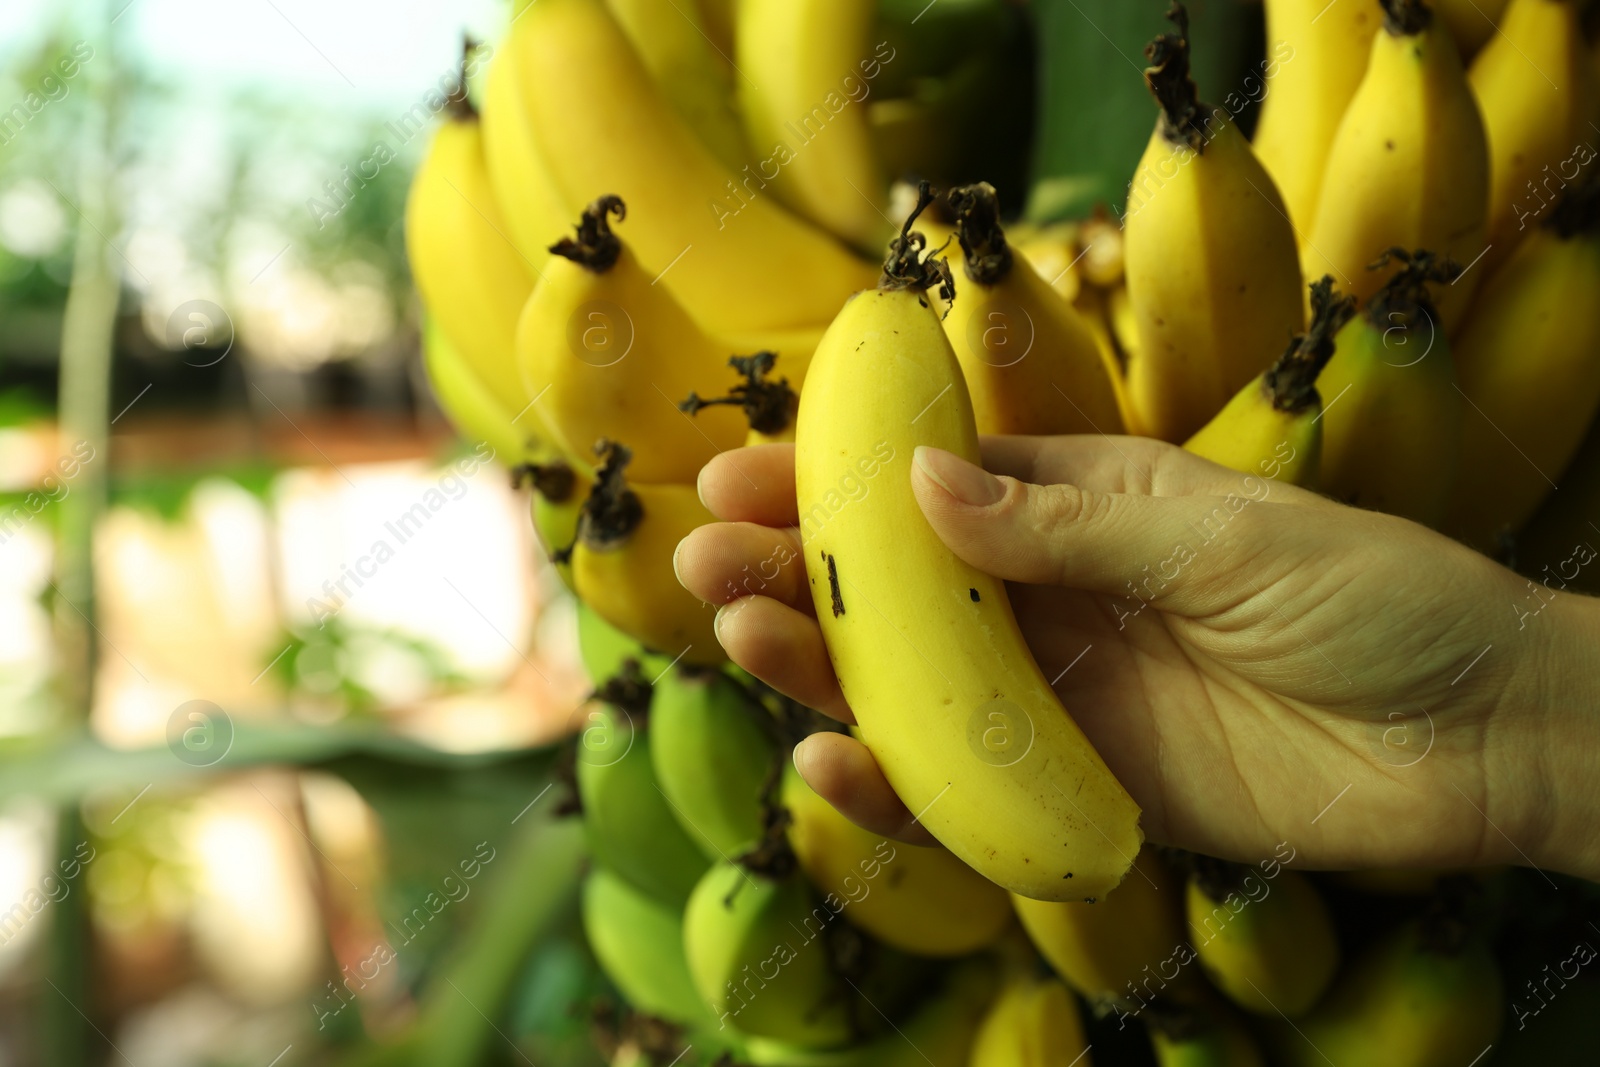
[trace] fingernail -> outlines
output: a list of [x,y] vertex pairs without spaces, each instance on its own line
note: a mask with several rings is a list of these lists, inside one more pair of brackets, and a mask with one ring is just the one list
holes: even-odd
[[676,580],[682,586],[683,582],[679,566],[679,558],[687,537],[679,541],[674,550],[672,561],[672,566]]
[[792,750],[792,761],[797,772],[801,775],[802,779],[805,778],[801,754],[805,746],[803,742],[794,746]]
[[1004,484],[980,467],[944,450],[926,446],[917,446],[914,451],[914,462],[926,475],[957,500],[971,506],[984,507],[997,503],[1004,495]]
[[714,615],[713,624],[713,629],[714,635],[721,643],[721,628],[728,612],[732,608],[739,602],[737,600],[725,604],[718,608]]

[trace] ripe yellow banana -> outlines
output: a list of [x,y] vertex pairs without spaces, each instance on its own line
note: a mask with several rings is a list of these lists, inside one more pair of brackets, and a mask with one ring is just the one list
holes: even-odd
[[1280,352],[1285,341],[1304,326],[1304,316],[1294,235],[1277,189],[1226,111],[1199,103],[1190,74],[1186,13],[1176,4],[1172,13],[1178,33],[1159,35],[1146,51],[1152,62],[1144,76],[1162,109],[1130,187],[1125,222],[1125,268],[1129,307],[1137,328],[1137,346],[1130,356],[1126,387],[1139,432],[1175,442],[1186,440]]
[[800,214],[866,252],[878,249],[891,233],[882,213],[888,208],[889,180],[875,152],[866,103],[875,74],[894,57],[894,49],[881,46],[876,52],[872,38],[877,5],[853,0],[738,0],[736,66],[746,74],[739,81],[740,104],[749,143],[766,178],[768,166],[777,172],[770,180],[770,191]]
[[1403,265],[1335,337],[1335,350],[1317,382],[1324,403],[1321,489],[1338,499],[1435,525],[1443,519],[1458,469],[1463,405],[1456,383],[1449,345],[1428,288],[1458,276],[1459,267],[1420,251],[1409,255],[1395,249],[1389,257]]
[[1018,262],[1000,226],[998,200],[992,186],[984,183],[951,190],[947,198],[957,217],[957,230],[968,283],[943,319],[944,329],[961,365],[980,434],[1120,434],[1123,429],[1114,389],[1095,337],[1072,305],[1060,297],[1027,261]]
[[582,892],[582,922],[587,942],[602,970],[635,1010],[678,1024],[710,1028],[715,1024],[704,1004],[694,993],[684,952],[681,909],[661,902],[602,866],[588,874]]
[[517,318],[534,284],[529,266],[510,241],[488,179],[481,123],[463,93],[452,102],[448,118],[435,134],[415,174],[407,201],[405,221],[407,252],[416,286],[438,327],[503,407],[518,413],[528,401],[513,355]]
[[541,546],[569,591],[574,589],[569,556],[577,539],[578,526],[583,506],[593,489],[594,477],[590,470],[558,458],[542,463],[527,463],[513,469],[513,488],[518,488],[525,477],[532,486],[531,521]]
[[1453,349],[1459,388],[1468,402],[1463,414],[1462,470],[1471,474],[1459,483],[1444,529],[1481,550],[1494,551],[1500,536],[1520,529],[1562,476],[1600,407],[1600,219],[1600,179],[1573,187],[1544,223],[1526,237],[1509,260],[1484,285]]
[[720,451],[741,446],[747,433],[744,422],[734,410],[714,409],[692,422],[676,405],[693,388],[732,388],[735,382],[723,344],[705,334],[666,290],[655,286],[627,247],[611,232],[607,215],[625,216],[622,201],[605,196],[585,209],[576,237],[551,246],[556,253],[545,267],[545,279],[525,304],[516,337],[517,357],[530,395],[540,397],[535,409],[543,411],[557,445],[572,456],[586,456],[598,440],[625,438],[650,444],[637,452],[631,475],[642,482],[692,483],[702,465]]
[[709,863],[682,829],[660,792],[651,761],[646,723],[651,690],[635,663],[597,689],[597,699],[587,713],[577,741],[576,780],[591,852],[600,863],[658,901],[682,908]]
[[[513,416],[464,360],[430,316],[423,324],[422,351],[425,369],[436,400],[462,438],[488,442],[500,463],[510,466],[542,454],[546,449],[534,431],[513,422]],[[524,416],[523,422],[533,421]]]
[[1479,266],[1490,276],[1507,259],[1534,222],[1567,184],[1578,177],[1584,158],[1592,159],[1594,88],[1590,61],[1579,20],[1578,5],[1570,0],[1511,0],[1498,29],[1472,63],[1468,78],[1484,120],[1489,149],[1490,175],[1487,239],[1490,246]]
[[1183,930],[1181,889],[1153,849],[1147,846],[1139,855],[1132,872],[1114,892],[1095,903],[1038,901],[1015,895],[1012,902],[1024,929],[1041,955],[1076,992],[1097,1005],[1118,1001],[1139,1008],[1155,998],[1189,1000],[1196,986],[1192,951],[1186,946]]
[[1019,975],[1008,981],[991,1007],[977,1034],[968,1063],[970,1067],[1053,1067],[1084,1062],[1087,1049],[1076,1003],[1070,991],[1059,980]]
[[1355,961],[1313,1013],[1295,1022],[1298,1030],[1281,1033],[1282,1061],[1294,1067],[1311,1067],[1315,1064],[1380,1062],[1419,1067],[1455,1067],[1467,1063],[1497,1041],[1505,1018],[1502,981],[1493,957],[1485,946],[1469,936],[1465,943],[1453,943],[1415,923],[1382,938]]
[[606,0],[610,10],[634,46],[661,94],[722,166],[737,172],[750,161],[738,112],[734,105],[734,72],[728,57],[719,53],[702,25],[699,11],[693,3],[664,2],[660,0]]
[[891,842],[856,826],[818,796],[789,764],[784,771],[781,800],[791,819],[786,835],[803,872],[818,890],[844,903],[842,917],[878,941],[911,954],[932,957],[960,957],[992,945],[1011,924],[1011,905],[1006,893],[941,848],[922,848]]
[[1471,56],[1495,36],[1497,24],[1501,21],[1508,6],[1508,0],[1431,0],[1431,5],[1450,31],[1464,57]]
[[[1454,39],[1423,0],[1381,0],[1386,12],[1382,29],[1375,35],[1366,72],[1334,136],[1317,208],[1303,244],[1302,264],[1306,278],[1330,274],[1364,304],[1386,280],[1385,272],[1367,269],[1388,247],[1424,248],[1468,266],[1484,251],[1489,192],[1489,156],[1483,122],[1465,75]],[[1435,298],[1447,331],[1461,318],[1481,272],[1475,269]]]
[[682,588],[675,580],[672,561],[678,543],[696,527],[714,521],[692,485],[630,485],[623,474],[631,453],[623,446],[610,443],[593,490],[585,502],[571,554],[572,579],[578,597],[604,620],[649,648],[693,665],[717,666],[725,659],[714,633],[712,612]]
[[632,238],[648,278],[659,279],[704,326],[729,333],[805,326],[829,320],[848,293],[870,283],[871,269],[828,235],[780,209],[761,175],[746,171],[737,176],[718,163],[660,96],[626,38],[600,0],[538,0],[520,19],[532,23],[529,61],[547,90],[524,98],[543,160],[567,202],[586,202],[603,193],[616,192],[637,215]]
[[1187,450],[1236,471],[1301,486],[1314,486],[1320,473],[1323,401],[1316,387],[1317,378],[1334,351],[1334,337],[1354,313],[1354,298],[1333,295],[1332,279],[1327,276],[1312,285],[1312,318],[1306,332],[1294,338],[1282,356],[1234,397],[1221,411],[1182,446]]
[[1310,224],[1315,212],[1330,143],[1365,71],[1382,12],[1371,0],[1266,0],[1267,39],[1266,86],[1252,143],[1255,154],[1275,182],[1299,236]]
[[1280,869],[1276,878],[1268,882],[1247,869],[1197,858],[1198,868],[1190,877],[1186,893],[1187,933],[1201,965],[1213,984],[1237,1005],[1255,1013],[1297,1018],[1311,1009],[1333,981],[1339,965],[1339,946],[1328,910],[1309,879],[1295,870]]
[[771,773],[779,757],[767,713],[743,689],[720,672],[668,670],[656,682],[651,711],[652,757],[661,789],[690,836],[711,858],[732,858],[755,846],[764,834],[763,809]]
[[[900,798],[951,852],[989,879],[1024,895],[1056,900],[1103,896],[1121,881],[1142,841],[1137,808],[1056,698],[1021,637],[1002,582],[961,561],[931,531],[911,490],[909,465],[916,445],[940,446],[976,463],[979,459],[975,421],[962,374],[926,288],[941,275],[948,290],[949,270],[943,260],[922,261],[924,238],[910,232],[914,211],[886,261],[882,287],[859,293],[844,307],[818,346],[802,394],[796,442],[797,505],[804,524],[824,516],[804,550],[811,589],[827,650],[865,742]],[[838,489],[869,467],[877,472],[867,494],[848,500]]]
[[571,218],[583,201],[569,204],[554,182],[537,146],[524,100],[541,90],[536,69],[529,62],[531,20],[514,16],[488,69],[483,98],[484,151],[492,190],[504,221],[504,229],[525,262],[525,269],[537,281],[549,258],[548,246],[568,230]]

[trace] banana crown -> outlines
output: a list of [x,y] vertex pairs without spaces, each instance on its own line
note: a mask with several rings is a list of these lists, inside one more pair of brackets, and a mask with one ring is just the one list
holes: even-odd
[[1307,330],[1293,338],[1285,351],[1264,374],[1264,381],[1275,409],[1290,414],[1297,414],[1321,403],[1315,386],[1317,377],[1335,351],[1334,337],[1355,312],[1355,298],[1349,294],[1335,296],[1332,275],[1325,275],[1311,285],[1312,316]]

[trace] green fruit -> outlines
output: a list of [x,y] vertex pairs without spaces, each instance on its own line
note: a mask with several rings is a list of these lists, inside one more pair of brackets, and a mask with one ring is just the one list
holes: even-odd
[[587,941],[602,969],[635,1010],[679,1024],[697,1026],[714,1023],[705,1004],[695,995],[684,954],[682,912],[643,892],[622,877],[602,867],[592,870],[583,888],[582,915]]
[[630,659],[638,661],[645,679],[655,678],[664,670],[669,662],[668,658],[652,653],[645,652],[639,642],[616,629],[580,601],[577,606],[577,627],[580,659],[592,683],[598,685],[621,673],[624,663]]

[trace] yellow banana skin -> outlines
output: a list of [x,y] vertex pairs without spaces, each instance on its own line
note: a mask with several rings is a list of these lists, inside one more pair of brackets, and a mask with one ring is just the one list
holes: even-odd
[[705,33],[696,4],[643,0],[607,0],[607,5],[634,46],[660,92],[715,158],[728,169],[738,172],[749,160],[739,116],[734,104],[733,69]]
[[950,191],[950,203],[957,213],[967,284],[944,318],[945,332],[961,364],[980,434],[1038,435],[1124,432],[1116,395],[1096,339],[1077,311],[1025,261],[1018,261],[1000,228],[995,190],[986,183]]
[[[543,160],[568,203],[582,202],[609,191],[620,195],[638,220],[630,236],[649,278],[659,278],[702,325],[726,334],[812,325],[830,319],[848,293],[871,283],[872,270],[829,236],[782,210],[754,171],[733,174],[715,160],[660,96],[626,38],[600,0],[538,0],[521,18],[532,23],[529,62],[548,86],[560,88],[524,98]],[[749,183],[748,200],[735,195],[741,183]]]
[[1463,416],[1461,395],[1456,386],[1449,342],[1427,295],[1431,279],[1454,276],[1430,260],[1405,266],[1336,336],[1335,351],[1317,382],[1324,403],[1321,489],[1337,499],[1437,526],[1443,518],[1458,470]]
[[1149,50],[1155,64],[1146,70],[1146,81],[1168,100],[1133,178],[1125,221],[1125,269],[1129,309],[1137,329],[1137,343],[1130,355],[1125,386],[1139,432],[1179,443],[1194,434],[1243,386],[1263,370],[1305,323],[1295,239],[1278,190],[1227,112],[1198,103],[1188,74],[1187,41],[1181,33],[1159,36]]
[[1070,991],[1057,979],[1018,976],[1011,979],[1001,990],[978,1032],[968,1063],[970,1067],[1054,1067],[1067,1064],[1086,1064],[1090,1062],[1075,1002]]
[[542,90],[528,58],[532,28],[529,19],[514,16],[491,63],[484,87],[482,111],[485,155],[491,187],[504,220],[504,230],[524,260],[524,269],[537,281],[549,258],[548,246],[566,232],[578,204],[568,204],[556,186],[540,154],[523,100]]
[[[1453,350],[1460,389],[1469,402],[1463,412],[1462,471],[1472,473],[1457,486],[1445,530],[1481,550],[1494,551],[1501,536],[1523,527],[1568,467],[1600,405],[1600,303],[1594,298],[1600,287],[1600,183],[1590,182],[1584,191],[1588,201],[1583,231],[1563,235],[1560,225],[1539,226],[1485,284]],[[1560,208],[1550,222],[1560,224],[1566,212]]]
[[422,347],[424,366],[436,400],[459,434],[466,439],[486,441],[492,447],[499,462],[508,466],[539,455],[546,450],[535,433],[514,423],[512,415],[461,357],[431,318],[423,326]]
[[[1388,16],[1374,39],[1366,73],[1347,109],[1332,143],[1317,208],[1303,244],[1302,265],[1306,277],[1332,276],[1364,305],[1385,281],[1387,272],[1367,269],[1388,247],[1423,248],[1468,266],[1484,251],[1489,192],[1489,156],[1483,121],[1469,87],[1453,37],[1421,0],[1384,0],[1392,8],[1404,12],[1407,23]],[[1462,317],[1482,271],[1475,269],[1435,296],[1447,331]]]
[[1512,0],[1492,37],[1470,65],[1469,80],[1484,120],[1489,149],[1490,179],[1487,240],[1490,246],[1479,266],[1490,276],[1509,257],[1548,201],[1577,176],[1585,158],[1592,159],[1593,76],[1576,5],[1568,0]]
[[1185,999],[1195,986],[1192,951],[1187,949],[1182,924],[1182,891],[1153,849],[1147,847],[1138,855],[1133,870],[1117,889],[1096,903],[1039,901],[1013,895],[1013,905],[1025,931],[1041,955],[1076,992],[1092,1002],[1123,1001],[1140,1005],[1155,997]]
[[781,799],[792,819],[787,837],[803,871],[817,889],[847,903],[842,917],[880,942],[917,956],[961,957],[992,945],[1011,925],[1011,907],[1006,893],[941,848],[920,848],[892,842],[857,827],[813,791],[790,765],[784,771]]
[[[912,493],[909,468],[916,445],[937,446],[978,462],[977,430],[961,371],[925,287],[921,234],[896,239],[885,274],[890,287],[865,291],[852,298],[830,327],[813,359],[801,398],[796,444],[797,491],[811,592],[830,658],[865,742],[897,794],[941,843],[980,874],[1010,890],[1044,900],[1103,896],[1120,882],[1142,839],[1136,806],[1059,703],[1020,635],[1002,583],[961,561],[933,534]],[[860,484],[867,470],[874,472],[864,496],[846,499],[839,483]]]
[[1489,949],[1475,940],[1442,950],[1429,948],[1418,925],[1412,924],[1378,942],[1352,964],[1316,1011],[1296,1022],[1299,1032],[1287,1031],[1281,1034],[1282,1061],[1292,1067],[1310,1067],[1314,1064],[1379,1062],[1407,1067],[1452,1067],[1469,1062],[1498,1040],[1503,1024],[1505,1005],[1501,977]]
[[623,878],[602,867],[590,871],[582,892],[582,919],[586,940],[602,969],[635,1010],[682,1025],[715,1025],[703,1003],[695,996],[684,953],[681,912],[635,888]]
[[736,66],[747,74],[738,85],[747,138],[756,156],[765,160],[783,146],[791,157],[771,184],[771,191],[802,216],[867,252],[880,248],[892,231],[880,212],[888,207],[888,180],[874,150],[865,97],[872,85],[863,75],[894,55],[875,55],[871,39],[876,5],[854,0],[738,0]]
[[1244,474],[1278,480],[1303,487],[1315,487],[1320,470],[1322,401],[1314,382],[1334,350],[1334,336],[1355,311],[1350,297],[1334,298],[1331,278],[1325,277],[1313,286],[1313,317],[1307,332],[1296,337],[1275,364],[1239,392],[1222,411],[1184,444],[1184,449]]
[[1268,44],[1266,90],[1252,142],[1254,152],[1278,188],[1298,236],[1310,225],[1316,208],[1330,143],[1365,71],[1382,12],[1372,0],[1265,0]]
[[676,583],[671,562],[678,543],[696,527],[714,521],[692,485],[630,485],[623,476],[627,450],[614,445],[597,475],[596,486],[586,502],[570,558],[576,595],[600,617],[650,650],[692,665],[717,666],[726,660],[713,632],[713,613]]
[[1232,1002],[1254,1013],[1297,1018],[1311,1009],[1333,981],[1339,962],[1338,942],[1327,909],[1310,880],[1295,870],[1282,869],[1273,881],[1256,880],[1266,890],[1260,897],[1240,890],[1206,890],[1204,878],[1191,877],[1186,892],[1187,931],[1203,968],[1212,981]]
[[519,412],[528,401],[513,356],[517,320],[534,282],[527,265],[506,235],[507,229],[490,187],[484,157],[483,134],[479,120],[462,103],[436,132],[414,177],[407,202],[405,221],[407,252],[415,283],[437,326],[502,406]]

